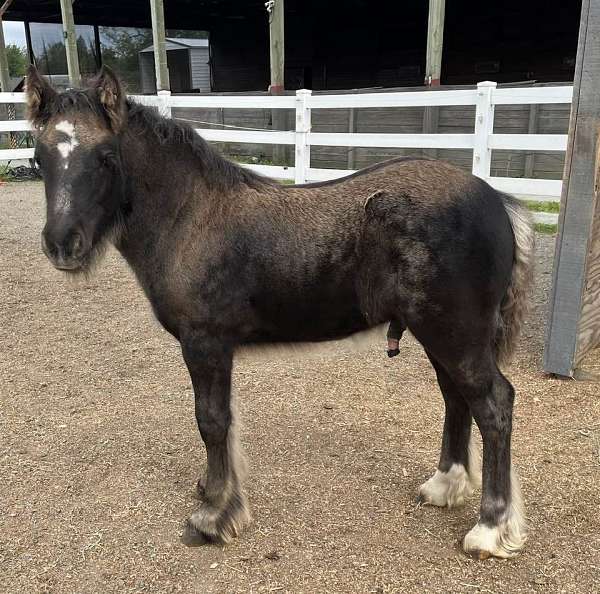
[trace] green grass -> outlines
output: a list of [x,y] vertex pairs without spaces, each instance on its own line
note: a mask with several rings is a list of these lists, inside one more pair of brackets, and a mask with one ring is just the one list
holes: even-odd
[[[536,212],[541,212],[557,214],[559,211],[560,203],[547,201],[526,201],[525,203],[529,211]],[[557,224],[539,223],[535,223],[534,227],[536,232],[551,235],[557,232]]]
[[526,201],[525,203],[530,211],[538,212],[559,213],[560,202]]
[[540,223],[536,223],[534,226],[535,230],[536,231],[543,234],[555,234],[557,231],[557,225],[553,224]]

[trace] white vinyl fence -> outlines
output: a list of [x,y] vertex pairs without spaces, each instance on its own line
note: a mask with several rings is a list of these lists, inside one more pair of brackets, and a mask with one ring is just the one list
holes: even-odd
[[[337,146],[360,147],[466,149],[473,149],[472,172],[498,189],[528,200],[559,202],[563,181],[491,176],[491,150],[550,151],[566,151],[567,134],[493,134],[495,105],[571,103],[573,88],[569,86],[497,89],[495,82],[481,82],[476,89],[332,95],[312,95],[310,90],[298,90],[294,96],[223,96],[217,95],[173,96],[166,90],[155,96],[131,96],[135,100],[146,105],[156,106],[162,115],[169,117],[173,108],[295,109],[296,131],[249,130],[197,128],[197,132],[209,141],[244,143],[295,145],[295,167],[256,165],[243,165],[277,179],[293,180],[297,183],[334,179],[350,174],[352,170],[311,168],[310,146]],[[311,131],[311,110],[386,107],[473,106],[476,108],[474,134],[315,133]],[[0,149],[0,161],[32,158],[34,149]],[[0,121],[0,132],[29,130],[29,124],[24,120]],[[23,93],[0,93],[0,103],[23,103],[25,98]],[[535,213],[537,222],[557,223],[557,214]]]

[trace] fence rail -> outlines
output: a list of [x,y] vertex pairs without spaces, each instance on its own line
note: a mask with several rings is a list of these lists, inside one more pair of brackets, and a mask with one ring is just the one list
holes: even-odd
[[[482,82],[474,89],[332,95],[313,95],[307,90],[298,91],[296,95],[274,96],[171,96],[169,92],[161,91],[157,96],[130,96],[137,102],[156,107],[163,116],[171,117],[171,108],[291,109],[296,113],[296,131],[215,129],[197,127],[196,131],[209,141],[224,142],[295,145],[295,167],[256,165],[244,165],[262,174],[298,183],[336,179],[349,174],[354,170],[311,168],[310,163],[310,146],[325,146],[439,149],[469,149],[473,151],[472,172],[499,190],[530,200],[559,202],[562,185],[561,180],[534,179],[491,176],[491,150],[542,151],[566,151],[567,134],[494,134],[494,106],[501,105],[571,103],[573,87],[497,88],[494,82]],[[311,109],[465,106],[475,106],[475,124],[473,134],[428,134],[328,133],[311,131]],[[33,148],[0,150],[0,161],[33,158]],[[0,121],[0,132],[21,132],[31,129],[26,120]],[[24,93],[0,93],[0,103],[25,103]],[[534,213],[537,221],[547,223],[556,223],[557,214]]]

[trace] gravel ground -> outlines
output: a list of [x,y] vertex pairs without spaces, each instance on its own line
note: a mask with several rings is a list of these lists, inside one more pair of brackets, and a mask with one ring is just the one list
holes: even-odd
[[[554,238],[540,235],[535,310],[526,329],[518,359],[509,374],[517,390],[514,453],[531,522],[531,538],[520,559],[477,562],[461,554],[459,540],[476,521],[478,497],[457,511],[415,507],[416,488],[434,471],[439,450],[443,405],[432,371],[419,345],[409,337],[403,340],[401,356],[389,361],[383,354],[384,340],[372,341],[357,352],[344,345],[310,355],[280,349],[274,354],[245,353],[237,360],[234,384],[243,423],[242,438],[251,466],[247,487],[255,522],[230,546],[187,549],[178,542],[184,520],[194,508],[193,485],[204,463],[204,452],[195,427],[191,386],[176,343],[157,325],[130,271],[112,251],[94,277],[72,282],[51,268],[38,247],[43,214],[43,188],[38,182],[0,185],[0,402],[0,592],[175,592],[214,593],[255,592],[567,592],[588,593],[600,591],[600,400],[598,384],[550,379],[541,374],[543,331]],[[592,368],[600,366],[600,352],[587,359]]]

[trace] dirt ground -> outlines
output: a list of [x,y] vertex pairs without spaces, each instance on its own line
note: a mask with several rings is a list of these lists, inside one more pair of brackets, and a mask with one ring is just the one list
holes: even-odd
[[[382,338],[357,352],[344,345],[308,356],[280,350],[272,356],[244,353],[236,364],[234,384],[242,419],[242,440],[251,466],[247,488],[255,521],[242,537],[227,547],[186,548],[178,542],[184,520],[196,506],[192,488],[206,457],[195,427],[191,386],[176,344],[158,325],[126,265],[112,251],[92,279],[73,282],[51,268],[38,246],[43,215],[42,186],[38,183],[0,185],[0,592],[110,593],[141,592],[230,593],[286,592],[377,593],[426,592],[600,592],[600,384],[549,379],[541,373],[542,343],[554,238],[540,235],[535,310],[526,329],[517,361],[509,374],[517,390],[514,454],[531,523],[530,541],[517,560],[475,562],[460,552],[459,541],[477,519],[478,496],[461,509],[418,508],[413,501],[418,487],[436,468],[444,408],[432,371],[419,345],[409,337],[403,340],[401,356],[391,360],[384,356]],[[600,372],[600,352],[589,358],[588,369]]]

